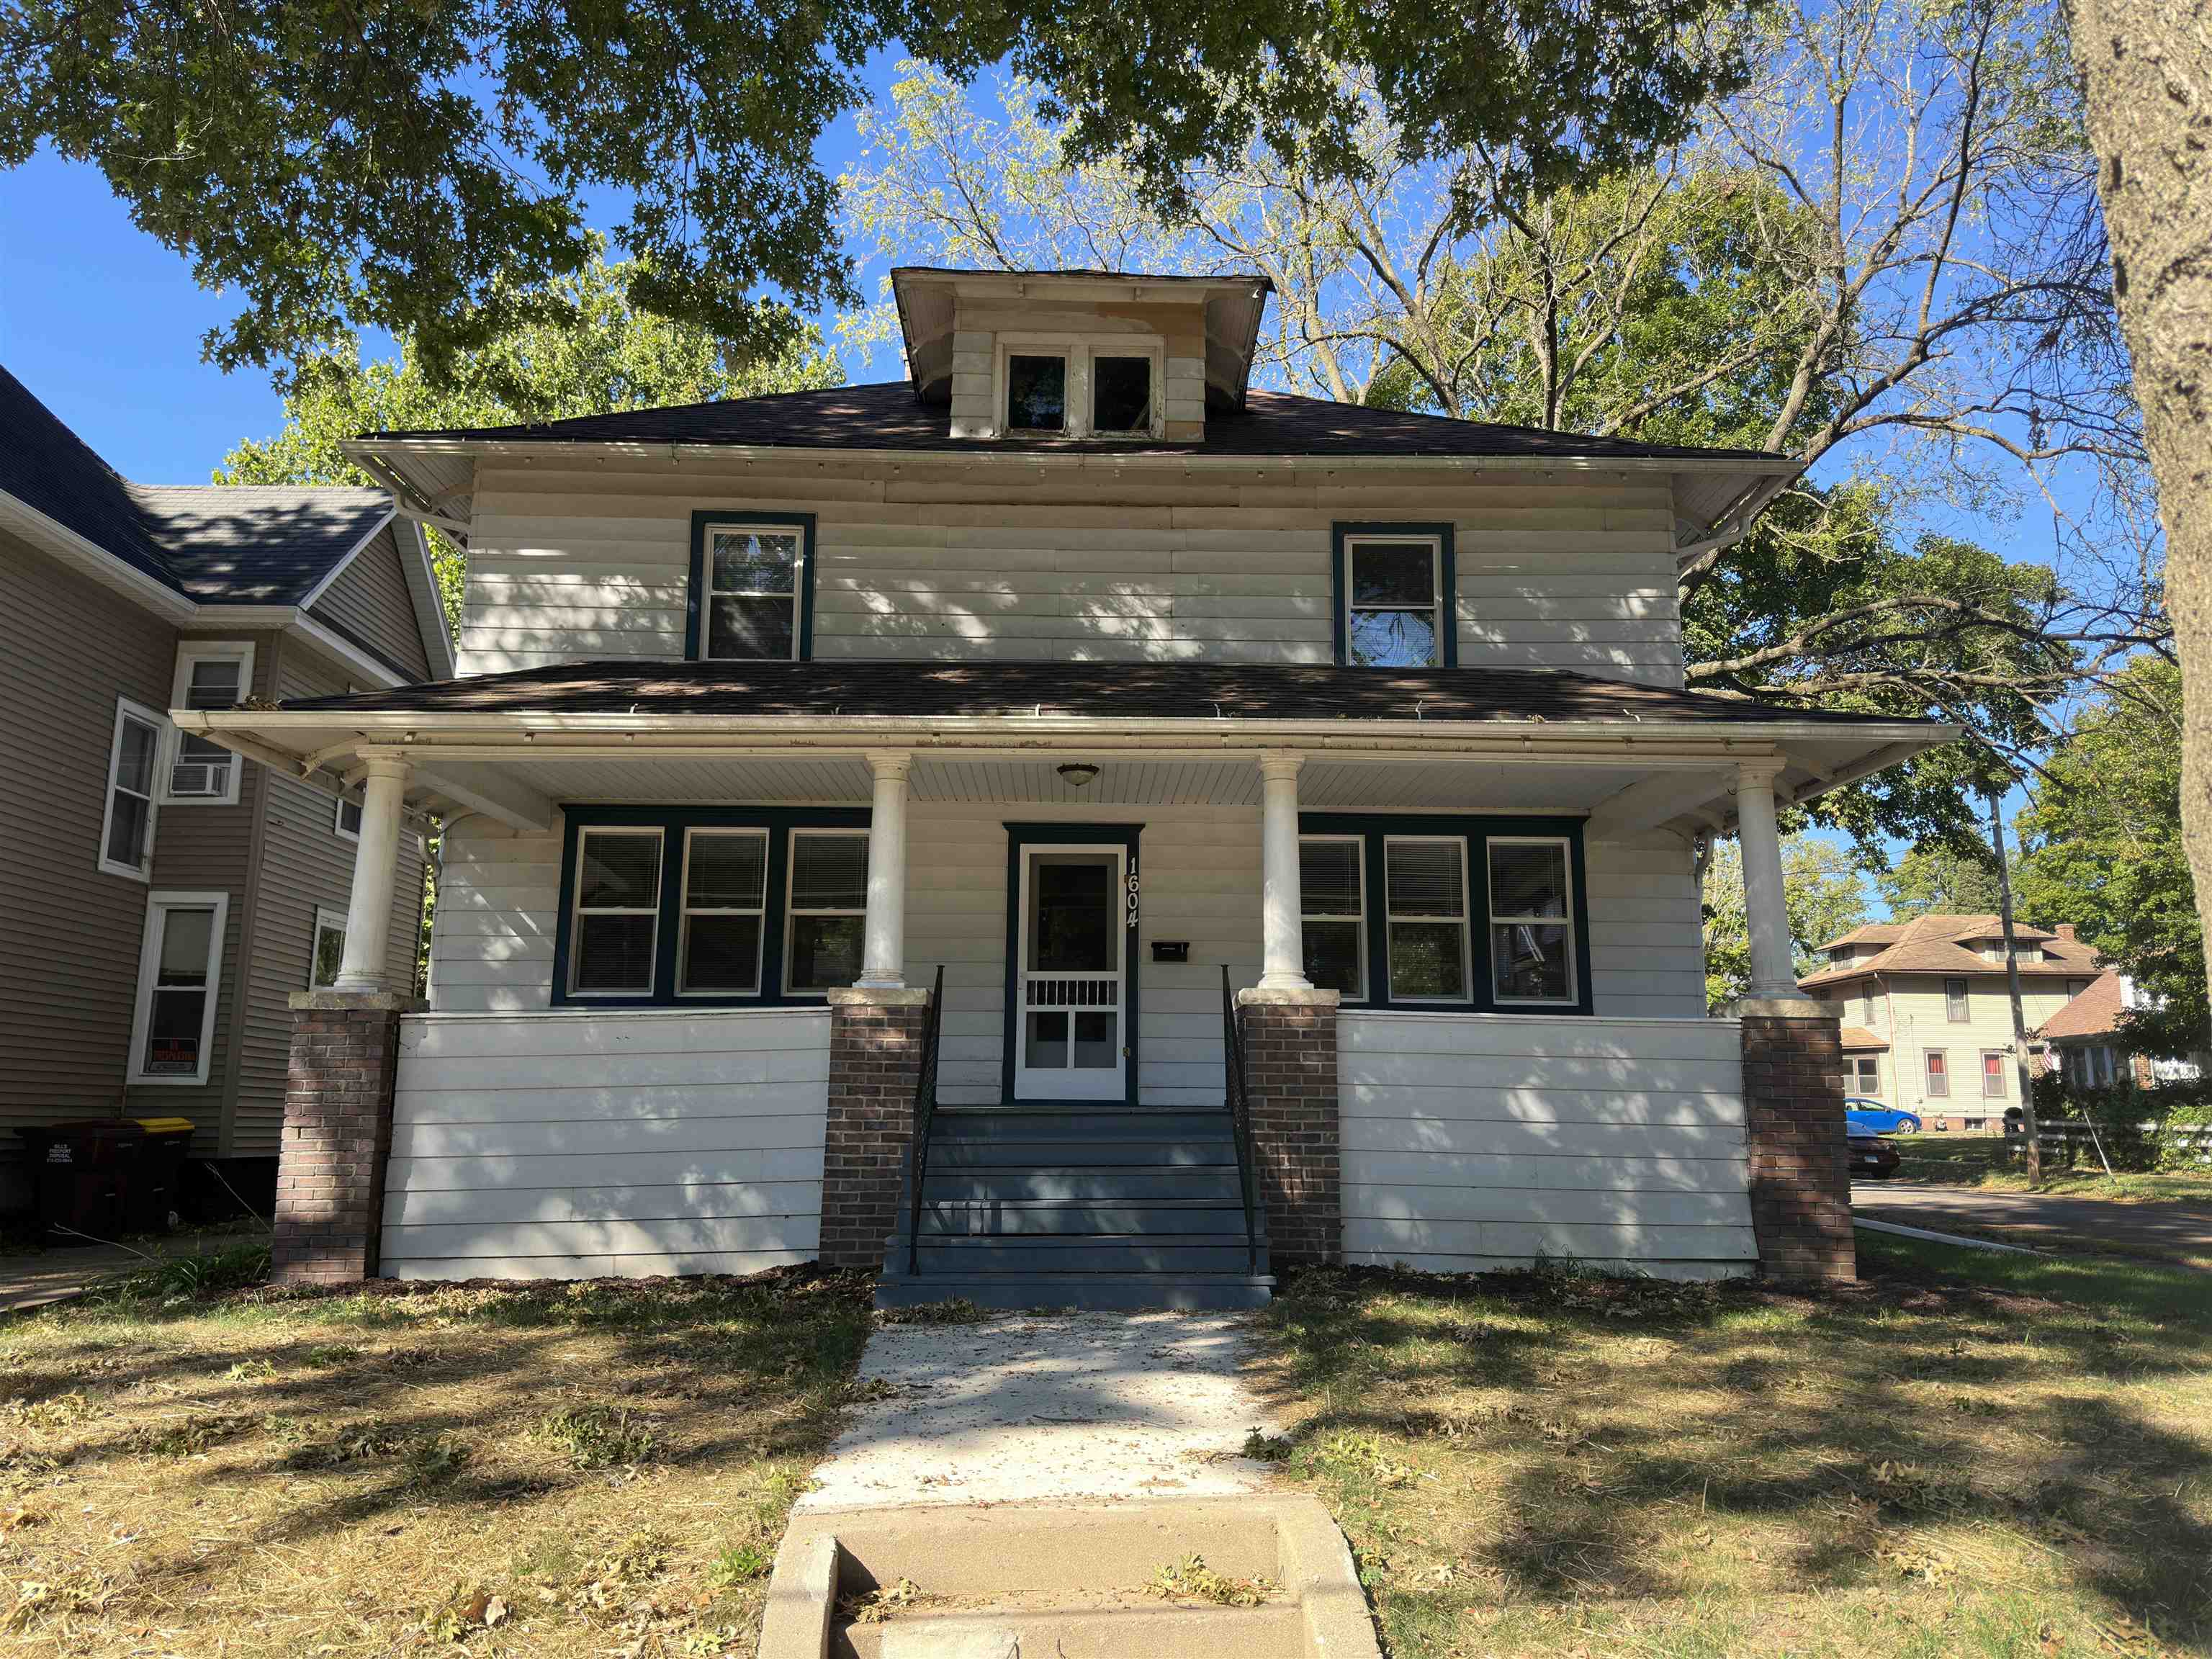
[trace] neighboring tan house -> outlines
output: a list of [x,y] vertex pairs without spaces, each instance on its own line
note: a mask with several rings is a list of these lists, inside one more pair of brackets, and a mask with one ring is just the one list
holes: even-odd
[[[386,1188],[331,1200],[301,1226],[353,1243],[279,1259],[283,1272],[445,1277],[742,1271],[810,1258],[885,1266],[887,1297],[1223,1305],[1264,1297],[1273,1255],[1471,1269],[1566,1257],[1677,1275],[1850,1270],[1841,1127],[1818,1121],[1824,1021],[1791,977],[1775,811],[1956,735],[1938,723],[1778,708],[1686,690],[1677,573],[1737,536],[1799,470],[1787,457],[1598,439],[1316,401],[1249,387],[1265,279],[903,270],[893,273],[911,380],[489,429],[368,434],[347,452],[471,549],[459,680],[179,717],[226,744],[366,773],[368,823],[380,836],[406,805],[447,814],[426,1013],[387,1006],[374,963],[340,978],[373,1053],[392,1020],[398,1073]],[[1754,951],[1753,1018],[1706,1018],[1697,844],[1741,819]],[[1826,1183],[1820,1204],[1755,1197],[1747,1122],[1800,1139],[1760,1162],[1767,1184]],[[1803,1017],[1801,1047],[1747,1068],[1778,1006]],[[1796,1257],[1756,1230],[1819,1210],[1826,1232]],[[334,1013],[301,1026],[302,1076],[346,1024]],[[1747,1085],[1797,1091],[1747,1115]]]
[[2050,1066],[2078,1088],[2103,1088],[2130,1084],[2144,1090],[2171,1083],[2197,1081],[2203,1074],[2203,1056],[2180,1058],[2148,1055],[2137,1050],[2123,1029],[2124,1013],[2152,1006],[2152,1000],[2130,977],[2108,969],[2045,1023],[2035,1034],[2048,1048]]
[[[330,969],[345,921],[360,805],[174,729],[168,709],[374,690],[451,673],[452,655],[422,536],[375,489],[147,487],[121,479],[4,370],[0,370],[0,1206],[26,1200],[13,1127],[91,1116],[185,1115],[196,1122],[195,1151],[207,1157],[273,1157],[283,1121],[290,1018],[286,998]],[[410,836],[392,899],[397,915],[415,915],[422,862]],[[392,969],[402,973],[414,957],[413,923],[392,933]]]
[[[1933,915],[1906,921],[1863,926],[1823,945],[1830,965],[1799,981],[1802,988],[1826,1005],[1842,1021],[1850,1092],[1917,1114],[1932,1130],[1938,1117],[1972,1129],[2001,1122],[2005,1108],[2020,1104],[2002,921],[1994,915]],[[2025,1026],[2033,1034],[2109,973],[2069,923],[2053,932],[2015,926]]]

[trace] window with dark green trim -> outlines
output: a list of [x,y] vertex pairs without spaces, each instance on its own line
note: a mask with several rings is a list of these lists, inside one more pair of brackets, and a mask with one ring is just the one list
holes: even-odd
[[1340,991],[1346,1005],[1510,1012],[1589,1013],[1589,940],[1580,819],[1437,815],[1301,813],[1301,892],[1306,975],[1318,986]]
[[1456,666],[1456,596],[1453,526],[1448,523],[1340,522],[1332,526],[1332,625],[1334,660],[1340,666],[1389,668]]
[[816,520],[813,514],[707,511],[693,514],[686,626],[686,657],[702,660],[811,660],[816,564]]
[[820,1000],[830,988],[851,983],[859,973],[869,813],[864,809],[671,808],[629,806],[568,806],[566,821],[552,994],[556,1006],[755,1006]]

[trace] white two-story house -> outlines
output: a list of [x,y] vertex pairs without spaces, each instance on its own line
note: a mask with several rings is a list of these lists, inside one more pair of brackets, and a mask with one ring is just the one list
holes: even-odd
[[[1741,531],[1796,470],[1784,457],[1650,446],[1337,405],[1248,386],[1267,287],[1259,277],[897,271],[908,380],[496,429],[368,434],[349,447],[416,518],[467,541],[469,590],[454,682],[179,717],[220,741],[365,785],[368,848],[404,803],[446,819],[427,1012],[401,1012],[386,1183],[375,1198],[384,1272],[438,1276],[734,1271],[805,1258],[885,1263],[887,1294],[968,1293],[1006,1303],[1252,1300],[1273,1254],[1474,1268],[1561,1256],[1689,1275],[1747,1271],[1760,1255],[1741,1027],[1705,1018],[1697,845],[1741,822],[1758,950],[1753,998],[1801,1016],[1782,918],[1773,805],[1837,787],[1949,736],[1945,726],[1771,707],[1686,691],[1674,580],[1681,562]],[[342,994],[380,986],[373,939],[349,933]]]

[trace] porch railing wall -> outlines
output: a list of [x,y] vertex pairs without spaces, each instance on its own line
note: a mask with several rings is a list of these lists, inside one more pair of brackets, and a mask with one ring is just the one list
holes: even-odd
[[402,1024],[382,1249],[386,1273],[413,1278],[567,1278],[751,1271],[815,1258],[819,1240],[829,1054],[828,1011],[781,1008],[759,1011],[659,1010],[410,1016]]
[[1740,1029],[1733,1020],[1618,1019],[1348,1011],[1340,1017],[1339,1063],[1346,1259],[1456,1272],[1568,1260],[1690,1278],[1748,1271],[1757,1260],[1749,1204]]

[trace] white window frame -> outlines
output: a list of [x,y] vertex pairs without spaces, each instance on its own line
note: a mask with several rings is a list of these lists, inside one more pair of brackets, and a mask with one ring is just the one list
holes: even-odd
[[795,921],[799,917],[860,917],[865,923],[866,910],[865,876],[861,906],[855,908],[810,906],[802,910],[794,905],[799,843],[803,838],[833,836],[857,837],[862,843],[865,856],[870,832],[865,828],[828,826],[793,826],[787,833],[786,857],[786,893],[784,896],[782,991],[786,996],[825,995],[831,987],[800,986],[794,982]]
[[[1488,988],[1490,1002],[1498,1006],[1563,1007],[1580,1005],[1580,967],[1576,949],[1572,844],[1567,837],[1553,836],[1498,836],[1484,837],[1486,929],[1501,924],[1555,927],[1563,931],[1568,975],[1568,993],[1564,998],[1509,998],[1499,994],[1498,988],[1498,963],[1492,959],[1492,984]],[[1512,916],[1496,915],[1491,895],[1490,848],[1503,845],[1553,846],[1559,849],[1564,880],[1562,896],[1564,914],[1553,917]]]
[[[134,1009],[131,1045],[125,1080],[131,1086],[201,1087],[208,1083],[212,1058],[212,1034],[222,990],[222,969],[230,895],[222,891],[155,890],[149,894]],[[143,1066],[166,915],[169,910],[212,908],[205,1002],[203,1012],[197,1072],[192,1075],[147,1073]]]
[[[702,528],[696,555],[701,562],[698,629],[699,661],[754,661],[801,660],[805,595],[808,581],[809,538],[804,523],[708,521]],[[791,647],[788,659],[714,656],[712,649],[714,600],[719,597],[788,600],[792,611]],[[717,533],[744,534],[756,537],[789,535],[796,544],[791,589],[785,592],[769,590],[720,590],[715,585],[714,538]]]
[[1430,549],[1431,569],[1432,658],[1425,666],[1435,668],[1443,666],[1446,615],[1455,615],[1455,599],[1443,592],[1443,538],[1436,534],[1413,531],[1401,532],[1368,531],[1342,535],[1338,586],[1342,611],[1337,624],[1342,630],[1345,666],[1365,669],[1372,665],[1356,663],[1352,657],[1352,616],[1358,611],[1401,611],[1413,608],[1401,605],[1358,606],[1353,602],[1356,550],[1364,544],[1399,544],[1425,542]]
[[[1981,1073],[1980,1085],[1981,1098],[2005,1100],[2010,1097],[2005,1060],[2009,1058],[2008,1050],[1985,1048],[1980,1054]],[[1993,1075],[1988,1063],[1992,1057],[1998,1058],[2000,1064]],[[1993,1076],[1996,1085],[1994,1089],[1990,1087]]]
[[[1972,1024],[1971,996],[1972,993],[1971,978],[1959,976],[1948,976],[1943,979],[1942,988],[1946,1006],[1946,1024]],[[1961,988],[1959,995],[1957,1011],[1954,1011],[1951,987],[1955,984]]]
[[[679,875],[678,932],[673,994],[679,998],[719,1000],[757,999],[763,994],[765,970],[766,906],[769,896],[768,872],[770,852],[770,833],[765,827],[741,826],[686,825],[682,847],[683,865]],[[756,943],[755,985],[750,991],[705,988],[692,990],[685,989],[690,921],[695,915],[757,915],[758,922]],[[690,855],[694,838],[702,836],[728,839],[750,836],[759,842],[762,874],[760,902],[756,908],[725,906],[692,907],[689,894]]]
[[[173,708],[185,708],[193,665],[201,661],[236,661],[240,666],[239,696],[242,700],[252,696],[255,647],[252,641],[190,639],[179,642],[170,702]],[[182,752],[184,733],[173,732],[161,775],[161,796],[164,805],[200,806],[236,805],[240,799],[245,758],[233,751],[226,772],[226,788],[220,793],[176,793],[172,787],[174,769]]]
[[[1923,1091],[1928,1098],[1948,1100],[1951,1098],[1951,1075],[1948,1069],[1948,1048],[1929,1048],[1923,1051]],[[1938,1075],[1929,1065],[1929,1059],[1942,1060],[1941,1088],[1936,1086]]]
[[[1847,1091],[1858,1093],[1865,1097],[1879,1099],[1881,1094],[1881,1062],[1879,1054],[1860,1054],[1847,1057],[1850,1088]],[[1872,1074],[1871,1084],[1863,1080],[1869,1067]]]
[[[342,793],[336,799],[332,824],[333,833],[341,840],[356,842],[359,841],[358,820],[365,804]],[[356,816],[356,827],[349,830],[345,823],[346,810],[349,805],[353,807]]]
[[[149,883],[163,781],[169,747],[170,724],[162,714],[125,697],[118,697],[111,737],[111,752],[96,848],[97,867],[100,872],[142,883]],[[108,850],[116,795],[118,789],[121,744],[126,724],[134,721],[150,727],[154,735],[153,770],[149,781],[150,793],[140,798],[147,803],[147,825],[142,861],[135,866],[111,860]]]
[[1389,848],[1394,844],[1435,842],[1455,847],[1460,862],[1462,909],[1459,918],[1462,994],[1458,996],[1419,996],[1402,994],[1396,989],[1394,970],[1386,988],[1391,1004],[1465,1006],[1477,1000],[1472,983],[1471,936],[1473,913],[1468,865],[1468,837],[1463,835],[1387,835],[1383,836],[1384,910],[1383,920],[1386,962],[1391,957],[1390,928],[1400,921],[1411,925],[1431,925],[1450,921],[1447,917],[1411,915],[1400,916],[1393,910],[1389,888]]
[[1315,911],[1307,904],[1302,884],[1300,923],[1302,936],[1305,924],[1310,921],[1355,923],[1357,970],[1355,990],[1342,994],[1343,1003],[1364,1004],[1369,1000],[1368,921],[1365,909],[1366,839],[1363,833],[1300,835],[1301,848],[1307,842],[1334,842],[1351,845],[1355,852],[1354,864],[1358,878],[1358,908],[1352,914]]
[[341,972],[343,955],[343,940],[347,931],[348,917],[346,910],[318,905],[313,908],[308,963],[307,989],[311,991],[331,989],[336,979],[327,984],[318,982],[315,975],[321,939],[325,932],[335,931],[340,937]]
[[[991,428],[1004,437],[1144,441],[1160,439],[1165,433],[1165,343],[1163,337],[1149,335],[1012,334],[998,336],[995,343]],[[1098,356],[1147,358],[1152,364],[1152,424],[1142,430],[1096,429],[1092,424],[1093,362]],[[1060,357],[1066,363],[1066,422],[1063,430],[1014,428],[1010,419],[1010,359],[1017,356]]]
[[[566,996],[577,1000],[614,1000],[652,999],[656,994],[659,961],[659,930],[662,899],[666,877],[666,830],[662,825],[585,824],[579,826],[568,935]],[[654,923],[647,984],[641,988],[581,989],[578,982],[581,957],[581,922],[586,915],[650,915]],[[586,908],[583,902],[583,868],[590,837],[599,835],[638,838],[651,837],[659,848],[659,879],[647,905]]]

